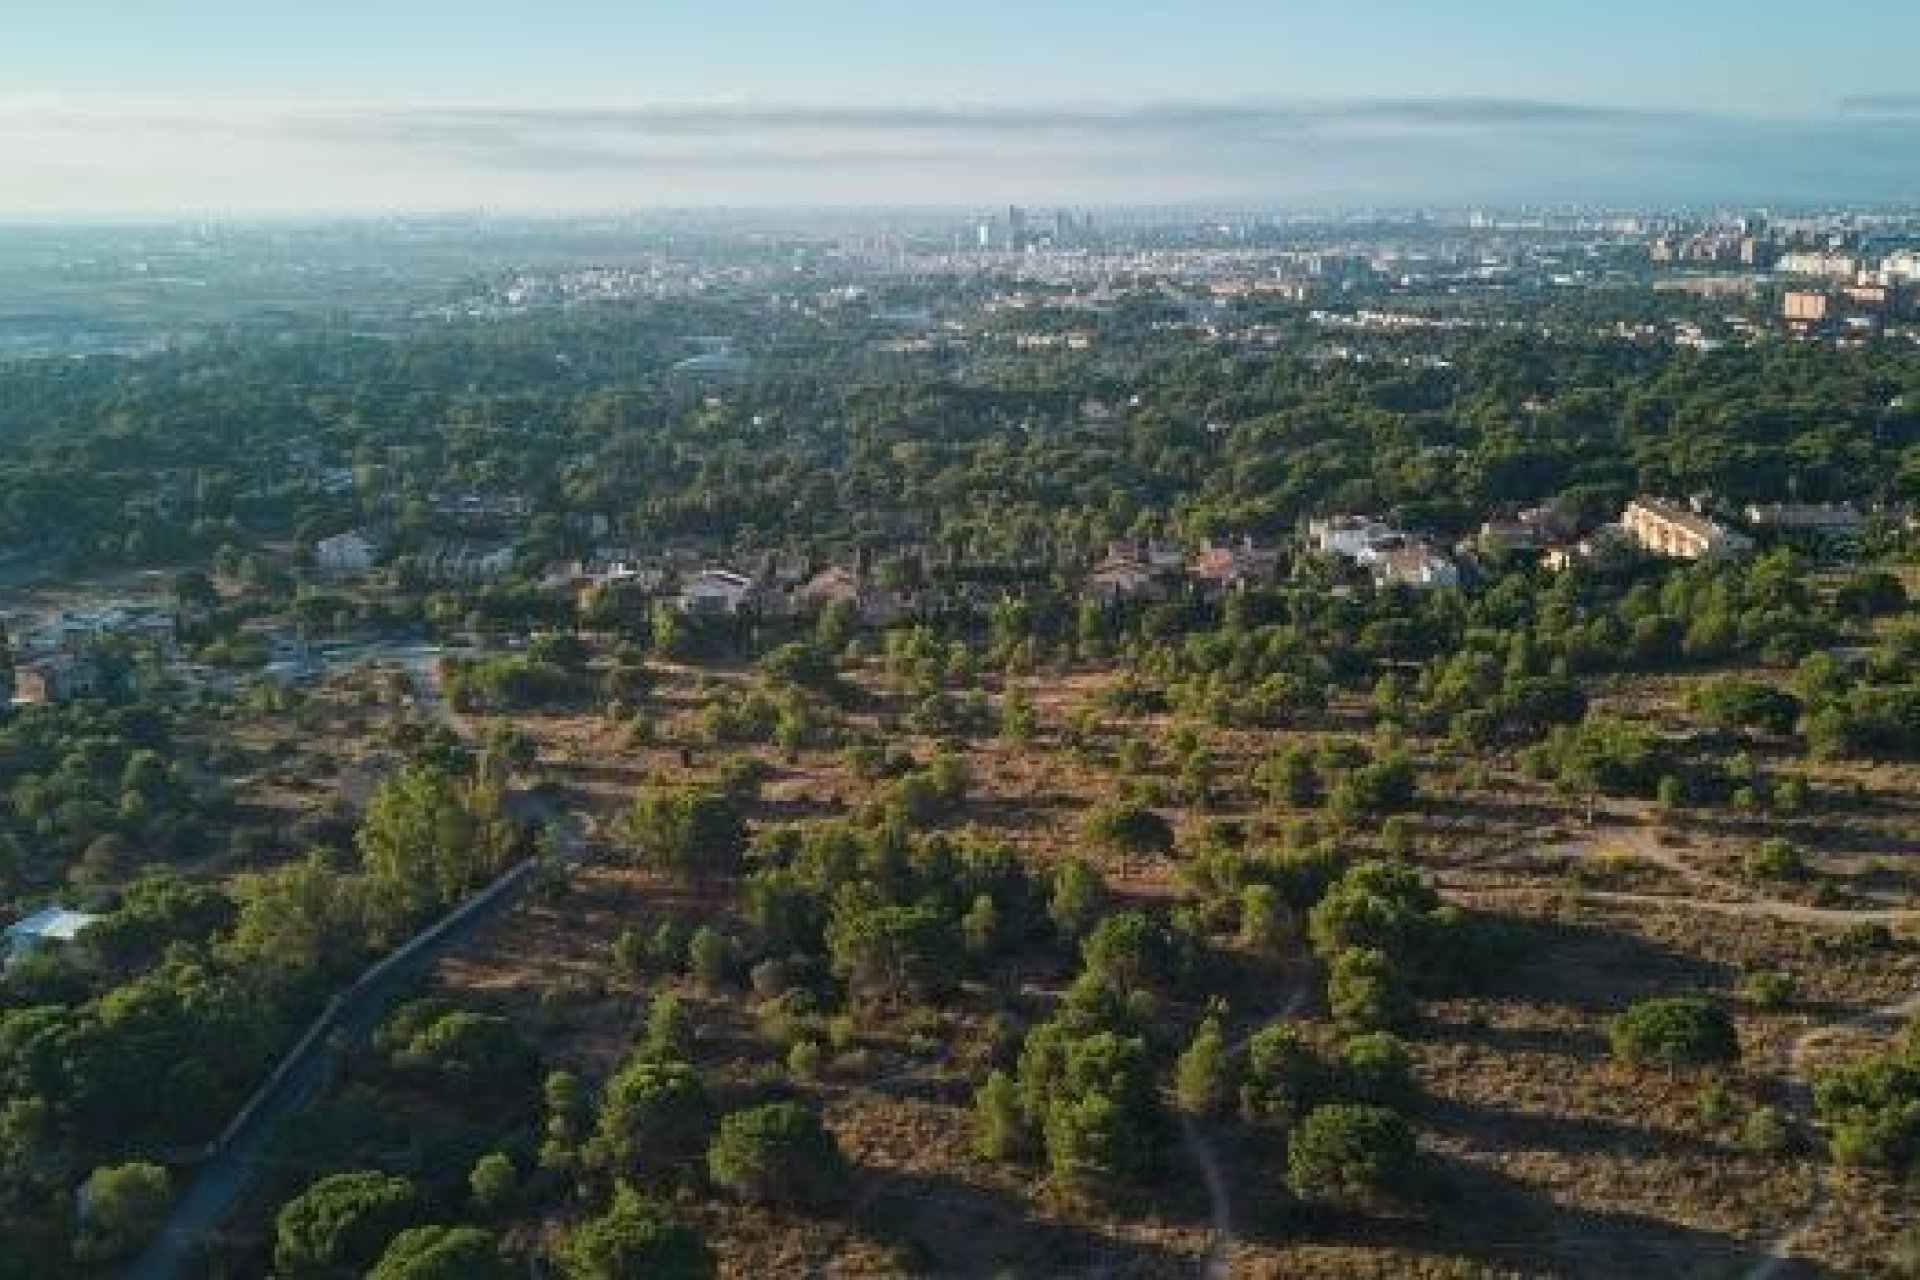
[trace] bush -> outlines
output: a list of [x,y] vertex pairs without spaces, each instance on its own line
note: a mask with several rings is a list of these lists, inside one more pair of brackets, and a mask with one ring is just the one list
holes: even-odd
[[1743,861],[1743,869],[1748,876],[1763,879],[1783,880],[1803,878],[1807,871],[1807,865],[1802,854],[1790,841],[1776,837],[1767,840],[1746,855]]
[[821,1205],[841,1196],[849,1173],[839,1146],[815,1114],[797,1103],[772,1103],[733,1113],[724,1118],[708,1153],[708,1171],[716,1185],[742,1199],[756,1202]]
[[1147,806],[1135,803],[1117,802],[1097,808],[1085,822],[1085,833],[1090,840],[1115,852],[1134,855],[1170,852],[1174,846],[1174,831],[1167,819]]
[[1638,1001],[1608,1024],[1608,1036],[1614,1055],[1623,1062],[1638,1065],[1702,1065],[1737,1061],[1740,1052],[1736,1030],[1724,1011],[1707,1000],[1690,997],[1668,997]]
[[1401,969],[1381,950],[1354,946],[1336,954],[1328,980],[1328,1000],[1335,1020],[1351,1030],[1380,1031],[1403,1029],[1411,1023],[1416,1010]]
[[602,1104],[595,1151],[604,1166],[619,1175],[658,1179],[684,1170],[698,1160],[713,1127],[713,1106],[697,1071],[685,1063],[642,1060],[629,1063],[610,1081]]
[[717,1263],[709,1244],[695,1231],[671,1220],[664,1209],[627,1188],[621,1188],[607,1214],[574,1227],[560,1249],[560,1261],[569,1280],[711,1280],[717,1273]]
[[1346,1208],[1365,1208],[1410,1198],[1418,1186],[1420,1170],[1412,1128],[1398,1112],[1380,1106],[1339,1104],[1321,1107],[1309,1113],[1289,1136],[1286,1185],[1295,1196],[1307,1202]]

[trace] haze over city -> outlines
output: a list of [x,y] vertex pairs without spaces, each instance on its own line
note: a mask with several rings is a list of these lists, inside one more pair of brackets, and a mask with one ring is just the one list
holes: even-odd
[[1292,0],[1208,0],[1177,4],[991,1],[911,8],[858,0],[732,4],[369,0],[268,9],[235,0],[86,0],[10,13],[0,69],[0,214],[436,210],[587,210],[673,206],[957,205],[1002,197],[1103,204],[1730,203],[1898,199],[1916,194],[1920,122],[1910,51],[1920,39],[1920,10],[1899,0],[1838,0],[1814,10],[1789,3],[1376,0],[1347,6]]
[[1195,1280],[1920,1280],[1920,0],[15,0],[0,23],[0,1280],[783,1280],[786,1276]]

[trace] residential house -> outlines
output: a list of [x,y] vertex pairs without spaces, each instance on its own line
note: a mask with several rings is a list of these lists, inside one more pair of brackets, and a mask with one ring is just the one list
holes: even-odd
[[707,616],[723,615],[730,616],[747,611],[754,603],[758,594],[754,581],[747,576],[725,568],[709,568],[694,574],[682,584],[678,597],[678,606],[684,613]]
[[1483,523],[1475,541],[1478,550],[1489,555],[1541,552],[1567,542],[1575,532],[1571,523],[1551,508],[1537,507],[1523,511],[1511,518],[1499,518]]
[[1752,539],[1690,509],[1658,499],[1642,497],[1630,503],[1620,523],[1635,544],[1650,554],[1689,560],[1746,555],[1753,549]]
[[13,702],[19,705],[57,704],[88,695],[98,686],[98,669],[84,656],[62,653],[19,664],[15,669]]
[[70,944],[84,931],[99,920],[99,916],[50,906],[9,926],[3,932],[6,963],[14,963],[48,946]]
[[865,594],[860,576],[851,568],[835,565],[823,569],[794,590],[791,595],[793,610],[801,614],[817,614],[834,605],[840,605],[859,610]]
[[1244,538],[1236,542],[1224,543],[1206,542],[1188,567],[1189,576],[1206,592],[1217,593],[1265,584],[1272,580],[1278,567],[1278,550],[1260,546],[1252,538]]
[[1369,563],[1380,551],[1403,545],[1410,540],[1405,534],[1371,516],[1343,515],[1310,521],[1308,525],[1308,543],[1315,551],[1361,564]]
[[1415,589],[1450,589],[1460,586],[1460,570],[1453,561],[1422,543],[1410,542],[1404,545],[1379,551],[1371,560],[1369,567],[1376,585],[1382,587],[1405,587]]
[[1170,594],[1166,578],[1141,560],[1117,558],[1109,556],[1089,571],[1084,587],[1087,597],[1102,604],[1166,599]]
[[1864,516],[1852,503],[1773,503],[1749,505],[1745,514],[1750,525],[1757,529],[1783,533],[1801,533],[1838,537],[1857,533],[1864,523]]
[[354,530],[319,540],[315,547],[315,563],[322,572],[344,577],[360,575],[370,571],[379,560],[384,551],[384,542],[375,535],[363,530]]

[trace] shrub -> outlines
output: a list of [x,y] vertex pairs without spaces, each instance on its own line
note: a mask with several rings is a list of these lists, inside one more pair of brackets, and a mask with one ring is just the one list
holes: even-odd
[[595,1141],[597,1155],[606,1168],[621,1175],[656,1178],[682,1171],[698,1159],[713,1128],[713,1105],[696,1070],[685,1063],[640,1060],[629,1063],[608,1083]]
[[1743,861],[1743,869],[1749,877],[1779,880],[1801,878],[1807,873],[1805,858],[1791,842],[1778,837],[1767,840],[1746,855]]
[[695,1230],[672,1221],[664,1209],[627,1188],[621,1188],[607,1214],[579,1225],[570,1232],[560,1249],[560,1261],[569,1280],[711,1280],[717,1273],[717,1263],[711,1248]]
[[724,1118],[708,1153],[708,1171],[716,1185],[742,1199],[758,1202],[815,1205],[830,1202],[842,1193],[848,1176],[846,1162],[836,1142],[814,1113],[796,1103],[772,1103],[733,1113]]
[[1310,1111],[1289,1136],[1286,1183],[1294,1195],[1305,1201],[1339,1207],[1362,1208],[1409,1198],[1418,1186],[1420,1169],[1412,1129],[1400,1113],[1380,1106],[1338,1104]]
[[1608,1034],[1613,1053],[1621,1061],[1638,1065],[1654,1064],[1670,1066],[1697,1065],[1732,1062],[1740,1057],[1736,1030],[1725,1012],[1711,1002],[1693,997],[1667,997],[1638,1001],[1608,1023]]
[[1145,805],[1123,801],[1100,806],[1086,819],[1085,832],[1090,840],[1113,851],[1126,854],[1168,853],[1174,846],[1174,830],[1166,818]]

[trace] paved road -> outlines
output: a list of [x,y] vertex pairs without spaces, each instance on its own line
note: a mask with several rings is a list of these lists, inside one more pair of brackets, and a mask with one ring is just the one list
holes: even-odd
[[[330,1005],[329,1010],[277,1069],[276,1074],[194,1174],[193,1180],[149,1250],[125,1273],[128,1280],[177,1280],[202,1244],[212,1239],[263,1167],[280,1124],[311,1106],[323,1089],[334,1066],[333,1043],[340,1034],[356,1040],[368,1035],[395,996],[427,969],[517,902],[532,878],[533,864],[523,862],[383,961]],[[584,857],[584,841],[576,822],[561,824],[563,858],[571,865]]]

